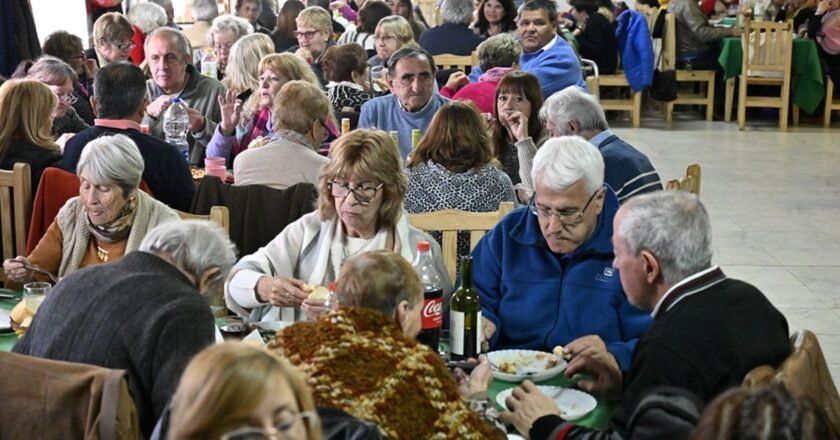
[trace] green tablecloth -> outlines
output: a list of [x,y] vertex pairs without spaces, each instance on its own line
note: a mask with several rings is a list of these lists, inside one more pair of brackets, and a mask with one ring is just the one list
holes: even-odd
[[[797,38],[793,40],[792,62],[791,66],[792,78],[792,90],[793,102],[808,113],[812,113],[823,99],[825,92],[821,65],[815,41],[808,39]],[[725,79],[735,77],[741,74],[743,51],[740,37],[730,37],[723,40],[720,55],[718,59],[720,64],[723,68]]]
[[[17,336],[13,333],[4,333],[0,334],[0,351],[8,352],[12,350],[17,341]],[[22,291],[15,291],[7,289],[0,289],[0,292],[7,293],[12,293],[16,295],[17,299],[15,300],[0,300],[0,307],[6,310],[10,310],[19,302],[22,295]],[[2,323],[3,327],[7,325],[7,323]]]
[[[576,424],[587,427],[596,428],[603,428],[608,425],[613,412],[613,403],[596,396],[597,402],[597,407],[590,413],[584,417],[575,421]],[[491,400],[495,403],[496,395],[505,389],[512,388],[520,384],[494,379],[488,390]],[[548,385],[568,387],[573,387],[575,383],[567,379],[562,373],[554,378],[536,383],[538,385]],[[504,410],[497,403],[497,409]]]

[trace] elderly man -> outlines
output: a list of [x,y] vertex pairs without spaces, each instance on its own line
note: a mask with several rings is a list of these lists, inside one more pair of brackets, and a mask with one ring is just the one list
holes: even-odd
[[135,142],[145,162],[143,177],[156,199],[175,209],[188,212],[195,192],[195,187],[188,164],[181,154],[171,145],[157,138],[141,133],[140,126],[148,101],[146,95],[146,80],[141,68],[127,62],[114,62],[100,69],[95,78],[94,87],[94,96],[90,98],[91,106],[97,116],[94,126],[80,132],[68,141],[65,147],[63,165],[65,170],[75,173],[77,164],[84,148],[91,141],[103,135],[124,134]]
[[234,248],[221,229],[207,222],[185,222],[175,221],[158,226],[145,237],[138,251],[129,253],[114,263],[92,266],[69,274],[55,286],[39,309],[26,335],[13,349],[17,353],[57,360],[84,363],[128,371],[130,385],[138,410],[142,432],[148,437],[175,390],[182,372],[192,356],[214,341],[214,321],[208,304],[201,294],[215,290],[227,276],[235,260]]
[[401,156],[405,159],[412,149],[411,138],[412,129],[419,129],[421,133],[425,133],[436,111],[449,100],[435,92],[435,67],[432,56],[425,50],[418,48],[402,48],[393,54],[389,60],[387,80],[391,94],[370,100],[362,106],[359,123],[359,128],[372,128],[387,131],[397,131],[399,135],[399,147]]
[[472,254],[474,260],[473,280],[481,299],[484,333],[491,349],[531,349],[552,351],[555,346],[564,345],[583,337],[580,345],[604,346],[624,370],[628,368],[636,342],[651,324],[651,318],[628,303],[611,263],[614,256],[610,241],[613,217],[619,205],[613,190],[603,184],[604,162],[597,149],[580,137],[550,138],[538,151],[531,171],[536,191],[528,206],[510,213],[478,243]]
[[164,138],[163,119],[165,111],[169,106],[173,97],[179,97],[189,113],[190,151],[189,163],[203,166],[206,146],[212,136],[220,117],[219,97],[225,95],[225,87],[215,79],[201,75],[190,62],[189,42],[180,31],[169,28],[158,28],[149,35],[145,42],[145,55],[153,78],[146,81],[150,104],[146,105],[144,123],[149,125],[151,134],[159,138]]
[[671,0],[668,5],[668,13],[674,15],[676,24],[676,42],[677,68],[699,70],[712,70],[721,71],[722,69],[718,61],[719,51],[715,45],[725,37],[734,36],[739,36],[741,32],[738,28],[731,28],[715,27],[710,24],[706,15],[695,0]]
[[481,36],[475,33],[469,26],[473,19],[474,5],[473,0],[446,0],[441,6],[442,24],[436,27],[425,30],[420,36],[419,45],[433,55],[446,54],[462,55],[466,56],[471,55],[482,41]]
[[[680,191],[661,191],[632,198],[620,208],[614,220],[612,240],[615,248],[614,264],[631,305],[653,312],[654,324],[638,343],[629,372],[622,374],[613,358],[601,348],[588,347],[586,352],[575,342],[565,348],[574,356],[566,370],[567,377],[585,371],[593,378],[577,383],[581,388],[613,398],[622,395],[622,405],[616,413],[610,430],[593,433],[590,429],[566,424],[559,416],[559,411],[553,401],[540,393],[529,381],[515,391],[507,404],[513,411],[503,416],[533,440],[562,438],[569,439],[624,439],[629,414],[641,395],[657,386],[676,386],[692,392],[706,403],[726,389],[739,385],[746,373],[759,365],[779,365],[789,354],[788,326],[784,317],[758,289],[744,282],[727,278],[719,267],[712,265],[711,228],[707,211],[696,196]],[[651,426],[651,433],[663,432],[665,426]],[[649,438],[675,438],[661,435]]]
[[[546,100],[540,111],[540,117],[544,120],[546,128],[552,136],[580,135],[598,148],[603,156],[605,164],[605,181],[615,192],[620,203],[635,195],[663,189],[660,177],[654,168],[648,157],[621,139],[610,130],[603,110],[597,100],[578,87],[569,87],[553,95]],[[534,148],[530,155],[537,153]]]
[[210,29],[211,22],[218,16],[218,8],[216,0],[192,0],[191,12],[194,22],[192,26],[182,32],[189,41],[193,50],[203,50],[209,46],[207,35]]

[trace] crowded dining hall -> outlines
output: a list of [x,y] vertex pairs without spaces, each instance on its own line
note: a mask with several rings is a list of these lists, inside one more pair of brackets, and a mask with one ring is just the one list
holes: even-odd
[[840,0],[8,0],[0,9],[0,439],[76,438],[181,440],[454,439],[585,440],[840,439],[840,228],[838,123],[840,71]]

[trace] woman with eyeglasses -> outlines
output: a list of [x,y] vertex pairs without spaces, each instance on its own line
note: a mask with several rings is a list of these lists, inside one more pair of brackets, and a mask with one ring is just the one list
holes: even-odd
[[303,318],[303,313],[316,316],[324,311],[324,301],[308,298],[312,286],[327,286],[336,279],[345,260],[351,256],[370,250],[388,249],[396,252],[408,261],[413,261],[418,241],[430,241],[438,270],[444,278],[444,292],[451,292],[451,283],[441,257],[440,248],[429,235],[409,225],[403,204],[407,186],[407,181],[400,154],[393,140],[387,133],[375,130],[358,129],[340,137],[333,145],[329,162],[321,168],[319,176],[317,210],[289,225],[270,243],[253,254],[245,257],[235,266],[225,286],[226,305],[239,315],[255,321],[266,320],[296,321]]
[[376,54],[368,60],[367,64],[372,67],[386,67],[390,56],[398,50],[404,47],[419,47],[414,38],[414,34],[410,25],[403,17],[394,15],[386,17],[379,21],[374,33],[375,46]]
[[297,440],[321,440],[320,422],[313,403],[312,395],[302,375],[285,360],[262,348],[239,342],[228,342],[208,347],[195,356],[184,371],[172,401],[169,430],[166,438],[173,440],[201,439],[244,440],[277,438]]
[[133,40],[135,33],[134,29],[128,19],[120,13],[114,12],[109,12],[99,17],[94,24],[93,28],[94,44],[93,50],[89,49],[86,53],[87,58],[97,60],[99,67],[115,61],[130,61],[131,51],[137,46]]
[[209,46],[213,48],[218,63],[217,70],[218,80],[223,80],[227,66],[232,46],[240,39],[249,34],[253,33],[253,27],[245,20],[241,18],[228,15],[220,15],[213,20],[208,34],[208,40]]
[[44,54],[56,57],[70,65],[77,75],[77,79],[73,84],[73,94],[78,100],[72,105],[80,117],[89,125],[94,125],[94,115],[89,101],[93,91],[93,80],[98,70],[96,60],[86,58],[80,37],[65,31],[56,31],[49,35],[45,41],[43,47]]
[[73,85],[77,79],[75,71],[66,62],[51,56],[42,56],[26,70],[25,78],[36,80],[47,86],[56,98],[56,106],[51,115],[53,119],[52,128],[52,134],[62,148],[67,139],[72,135],[88,128],[88,124],[78,116],[73,106],[78,100],[73,93]]
[[325,9],[317,6],[310,6],[301,11],[296,20],[296,28],[295,35],[299,44],[287,50],[304,60],[311,68],[318,78],[322,88],[326,87],[326,82],[321,65],[321,59],[326,50],[334,44],[332,40],[332,17]]
[[245,150],[234,159],[233,166],[236,185],[263,185],[282,190],[298,183],[307,182],[317,185],[319,169],[330,160],[318,154],[317,150],[327,133],[326,122],[331,115],[331,109],[329,101],[320,88],[308,82],[296,80],[285,83],[273,98],[273,104],[271,113],[273,133],[265,144]]

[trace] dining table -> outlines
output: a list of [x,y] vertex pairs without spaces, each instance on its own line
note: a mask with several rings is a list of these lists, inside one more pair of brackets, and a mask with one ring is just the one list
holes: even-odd
[[[0,299],[0,308],[7,311],[11,311],[14,306],[22,300],[22,291],[18,290],[4,289],[0,288],[0,293],[15,295],[15,299]],[[7,352],[11,351],[18,339],[16,334],[12,331],[5,331],[0,334],[0,351]],[[0,323],[0,328],[6,328],[8,323]]]
[[[813,113],[823,99],[825,92],[822,67],[815,41],[810,39],[796,37],[793,41],[792,49],[791,72],[792,77],[791,92],[793,104],[809,113]],[[724,117],[725,121],[731,121],[736,79],[741,73],[743,58],[742,38],[738,37],[727,37],[722,40],[720,53],[718,60],[723,69],[726,86]]]

